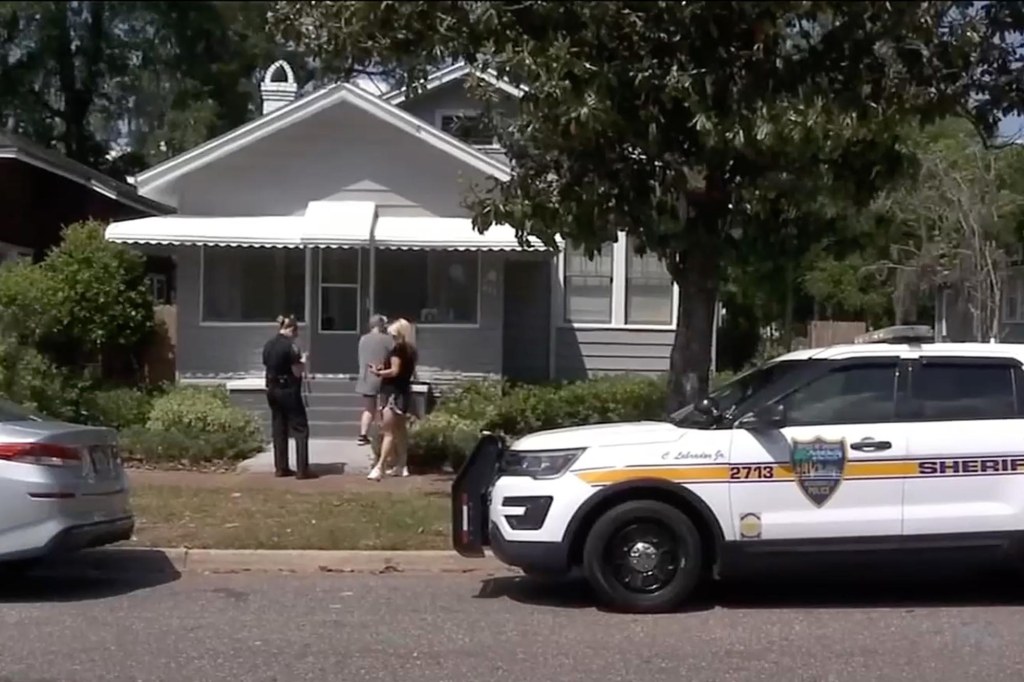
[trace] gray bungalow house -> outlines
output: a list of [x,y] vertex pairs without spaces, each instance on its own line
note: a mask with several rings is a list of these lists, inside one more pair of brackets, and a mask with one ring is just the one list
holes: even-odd
[[[604,372],[666,372],[679,295],[663,265],[654,256],[637,257],[622,236],[591,261],[570,247],[553,253],[536,244],[523,249],[508,226],[496,226],[482,236],[474,231],[462,201],[469,184],[510,173],[502,150],[470,123],[483,107],[466,94],[470,68],[459,64],[439,72],[412,98],[402,90],[378,96],[352,84],[339,84],[298,99],[292,68],[280,61],[269,69],[263,83],[264,115],[250,123],[143,172],[133,179],[140,196],[174,207],[178,214],[112,222],[106,238],[175,259],[178,379],[258,385],[262,369],[260,351],[278,313],[295,313],[302,322],[300,333],[311,354],[311,372],[318,377],[344,377],[357,372],[356,344],[371,310],[416,322],[422,377],[439,383],[458,377],[504,376],[518,380],[583,377]],[[500,105],[514,111],[519,91],[488,74],[477,74],[500,91]]]

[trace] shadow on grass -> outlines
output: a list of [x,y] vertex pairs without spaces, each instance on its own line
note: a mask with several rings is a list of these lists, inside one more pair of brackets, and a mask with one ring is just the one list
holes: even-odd
[[[900,609],[910,611],[919,609],[981,607],[1024,607],[1024,589],[1017,576],[1007,569],[922,566],[915,570],[884,570],[874,573],[822,573],[809,570],[786,574],[783,579],[760,576],[736,577],[721,581],[705,582],[678,612],[689,613],[720,609],[750,610],[757,609]],[[598,604],[585,581],[579,575],[557,580],[515,576],[491,578],[482,582],[477,599],[505,599],[532,606],[568,609],[605,609]]]
[[162,552],[146,550],[130,550],[104,549],[57,557],[46,561],[8,566],[0,565],[0,604],[35,603],[61,603],[87,601],[123,596],[135,592],[175,582],[182,576]]

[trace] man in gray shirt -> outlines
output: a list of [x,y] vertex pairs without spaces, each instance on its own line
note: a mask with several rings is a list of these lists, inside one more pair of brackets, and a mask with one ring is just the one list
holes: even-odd
[[381,366],[394,346],[394,341],[387,331],[387,320],[383,315],[375,314],[369,318],[369,331],[360,338],[358,346],[359,376],[356,385],[356,392],[363,397],[363,411],[361,417],[358,444],[363,445],[369,444],[369,430],[379,413],[378,396],[381,378],[369,372],[370,366]]

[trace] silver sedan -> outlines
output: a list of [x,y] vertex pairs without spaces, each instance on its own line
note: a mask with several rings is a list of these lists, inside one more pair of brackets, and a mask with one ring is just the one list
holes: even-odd
[[117,451],[117,432],[111,429],[65,423],[34,414],[10,402],[0,399],[0,564],[45,558],[60,553],[110,544],[132,538],[135,522],[130,507],[127,479]]

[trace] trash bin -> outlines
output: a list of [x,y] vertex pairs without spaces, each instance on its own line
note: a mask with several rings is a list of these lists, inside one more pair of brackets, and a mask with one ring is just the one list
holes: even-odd
[[432,411],[434,401],[431,384],[428,382],[421,382],[417,381],[412,383],[411,387],[412,399],[412,416],[418,419],[422,419]]

